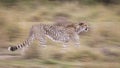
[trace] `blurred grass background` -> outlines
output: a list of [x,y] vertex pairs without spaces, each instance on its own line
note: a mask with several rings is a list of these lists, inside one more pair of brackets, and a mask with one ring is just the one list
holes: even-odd
[[[55,68],[104,68],[120,68],[120,39],[120,8],[120,0],[0,0],[0,61],[0,67],[3,68]],[[87,21],[90,27],[90,31],[86,33],[82,33],[80,37],[80,39],[81,47],[77,48],[74,47],[72,43],[71,44],[67,49],[65,53],[60,52],[62,48],[61,44],[55,43],[49,40],[48,41],[48,46],[45,48],[41,48],[36,40],[30,47],[23,50],[19,50],[15,52],[9,52],[7,49],[8,46],[17,44],[23,42],[27,37],[31,26],[35,24],[43,23],[48,24],[54,23],[55,17],[58,14],[64,14],[69,16],[69,20],[75,23],[81,21]]]

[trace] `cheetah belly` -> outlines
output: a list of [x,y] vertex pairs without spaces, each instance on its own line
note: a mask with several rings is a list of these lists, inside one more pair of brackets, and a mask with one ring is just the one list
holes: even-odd
[[48,38],[55,42],[67,42],[69,40],[69,36],[64,34],[59,35],[61,34],[54,34],[52,35],[46,35]]

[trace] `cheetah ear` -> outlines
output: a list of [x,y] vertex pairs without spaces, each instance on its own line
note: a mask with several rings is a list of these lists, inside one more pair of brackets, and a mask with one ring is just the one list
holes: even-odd
[[80,26],[85,24],[82,22],[79,23]]
[[70,24],[66,26],[66,28],[73,27],[71,28],[75,28],[75,24]]

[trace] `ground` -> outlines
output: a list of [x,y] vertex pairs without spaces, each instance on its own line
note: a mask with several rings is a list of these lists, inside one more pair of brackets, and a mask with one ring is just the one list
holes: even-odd
[[0,55],[0,68],[120,68],[120,63],[115,61],[114,62],[106,61],[90,61],[92,60],[85,62],[87,61],[76,61],[78,60],[74,61],[63,60],[44,58],[31,58],[27,59],[22,57],[20,53],[20,50],[19,50],[15,52],[9,52],[7,49],[3,48],[2,50],[1,48]]

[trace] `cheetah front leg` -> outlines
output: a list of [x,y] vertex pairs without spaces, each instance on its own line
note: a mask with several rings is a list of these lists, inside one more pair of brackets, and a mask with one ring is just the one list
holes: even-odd
[[80,46],[80,42],[79,35],[75,34],[72,36],[72,41],[74,42],[75,46],[75,47],[79,47]]

